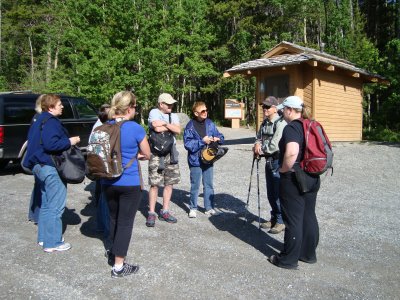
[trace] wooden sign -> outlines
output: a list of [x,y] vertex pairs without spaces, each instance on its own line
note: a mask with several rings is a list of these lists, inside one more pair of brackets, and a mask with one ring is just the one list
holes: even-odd
[[225,104],[224,108],[225,119],[242,119],[243,115],[243,111],[242,106],[240,102],[234,99],[225,99]]

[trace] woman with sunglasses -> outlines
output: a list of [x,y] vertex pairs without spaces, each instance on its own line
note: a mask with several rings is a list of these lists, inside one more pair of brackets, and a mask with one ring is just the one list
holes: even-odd
[[218,215],[221,213],[215,210],[214,201],[213,174],[213,164],[204,164],[201,160],[201,150],[212,143],[222,144],[224,140],[224,136],[220,133],[213,122],[208,117],[208,112],[205,103],[200,101],[194,103],[192,110],[194,117],[187,125],[184,131],[184,146],[188,153],[188,162],[190,170],[190,180],[191,184],[190,199],[190,207],[189,218],[196,218],[197,208],[197,202],[201,178],[203,183],[204,206],[206,215]]

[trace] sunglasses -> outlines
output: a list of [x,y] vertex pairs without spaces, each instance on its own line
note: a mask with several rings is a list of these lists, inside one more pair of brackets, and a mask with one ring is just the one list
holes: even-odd
[[272,107],[267,105],[262,105],[262,109],[269,109]]
[[200,112],[197,113],[202,114],[206,113],[209,111],[206,109],[205,110],[201,110]]

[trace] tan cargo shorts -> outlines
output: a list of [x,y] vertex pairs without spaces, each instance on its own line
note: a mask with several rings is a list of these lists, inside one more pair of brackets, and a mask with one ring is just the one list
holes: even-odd
[[171,165],[170,162],[170,154],[164,157],[164,161],[165,169],[159,172],[158,169],[160,162],[160,157],[152,154],[151,155],[148,165],[149,185],[153,186],[172,185],[180,183],[180,175],[179,164],[175,164]]

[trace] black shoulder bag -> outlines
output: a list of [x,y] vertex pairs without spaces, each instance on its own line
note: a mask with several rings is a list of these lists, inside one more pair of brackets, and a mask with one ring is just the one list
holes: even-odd
[[[85,175],[85,161],[84,156],[80,149],[76,146],[71,146],[70,148],[64,151],[60,154],[54,155],[50,155],[60,177],[64,182],[72,184],[78,184],[84,181]],[[41,128],[41,135],[42,133],[43,125],[49,119],[42,121]],[[42,137],[39,143],[42,144]]]

